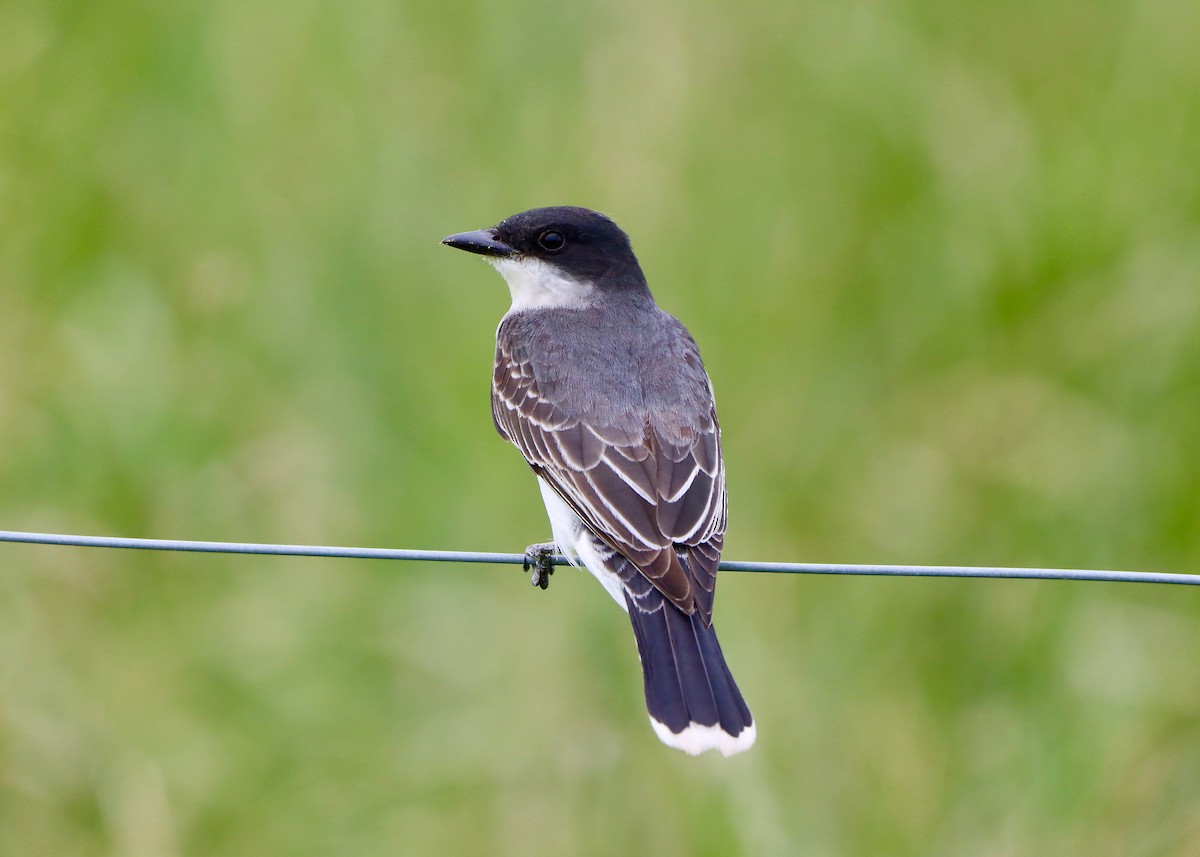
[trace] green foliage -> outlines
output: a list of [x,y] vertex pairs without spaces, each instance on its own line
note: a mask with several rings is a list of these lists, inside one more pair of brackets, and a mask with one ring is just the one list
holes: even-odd
[[[730,558],[1068,566],[1200,572],[1200,5],[1184,0],[1023,3],[471,3],[8,0],[0,6],[0,527],[140,536],[516,551],[549,535],[530,474],[492,431],[487,392],[493,329],[508,300],[498,276],[437,240],[537,204],[578,203],[608,212],[630,232],[660,303],[684,319],[702,345],[722,407],[731,492]],[[689,758],[660,746],[648,726],[627,622],[588,577],[563,570],[545,595],[512,570],[289,559],[157,555],[0,545],[0,854],[154,855],[581,854],[1191,855],[1200,852],[1200,591],[1097,584],[723,576],[716,614],[727,654],[759,721],[760,746],[734,759]]]

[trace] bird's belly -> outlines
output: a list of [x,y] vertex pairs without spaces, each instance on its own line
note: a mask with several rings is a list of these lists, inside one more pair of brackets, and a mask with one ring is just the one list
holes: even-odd
[[538,483],[547,512],[555,543],[573,565],[583,564],[601,584],[623,610],[627,610],[623,585],[618,575],[609,569],[597,548],[594,537],[575,513],[542,478],[538,476]]

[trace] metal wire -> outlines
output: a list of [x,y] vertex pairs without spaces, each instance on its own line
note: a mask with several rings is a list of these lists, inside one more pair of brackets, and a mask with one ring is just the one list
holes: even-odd
[[[498,564],[523,564],[524,554],[298,545],[266,544],[92,536],[6,531],[0,531],[0,541],[64,546],[243,554]],[[722,571],[745,572],[920,577],[1036,579],[1192,585],[1200,585],[1200,575],[1190,574],[1105,570],[998,567],[796,563],[724,561],[719,565]],[[555,564],[566,564],[566,557],[554,556]]]

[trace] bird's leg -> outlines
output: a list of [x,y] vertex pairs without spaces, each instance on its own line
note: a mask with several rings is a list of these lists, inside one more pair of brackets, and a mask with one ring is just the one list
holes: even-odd
[[548,588],[550,575],[552,575],[554,569],[553,556],[557,551],[557,545],[553,542],[533,544],[526,548],[524,555],[523,569],[528,572],[532,567],[531,584],[544,590]]

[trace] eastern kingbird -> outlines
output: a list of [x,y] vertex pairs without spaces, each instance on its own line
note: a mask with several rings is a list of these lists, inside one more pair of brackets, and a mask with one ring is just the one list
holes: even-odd
[[694,341],[682,323],[656,306],[626,234],[608,217],[582,207],[533,208],[508,218],[493,228],[451,235],[443,244],[485,256],[507,281],[513,304],[498,326],[492,389],[493,418],[499,434],[516,446],[537,476],[555,543],[531,546],[526,553],[544,566],[533,578],[545,588],[546,557],[555,547],[574,564],[582,563],[630,616],[643,669],[646,702],[653,729],[664,743],[694,755],[713,748],[728,756],[747,749],[755,742],[755,723],[727,667],[711,622],[715,583],[726,526],[726,491],[719,429],[711,384]]

